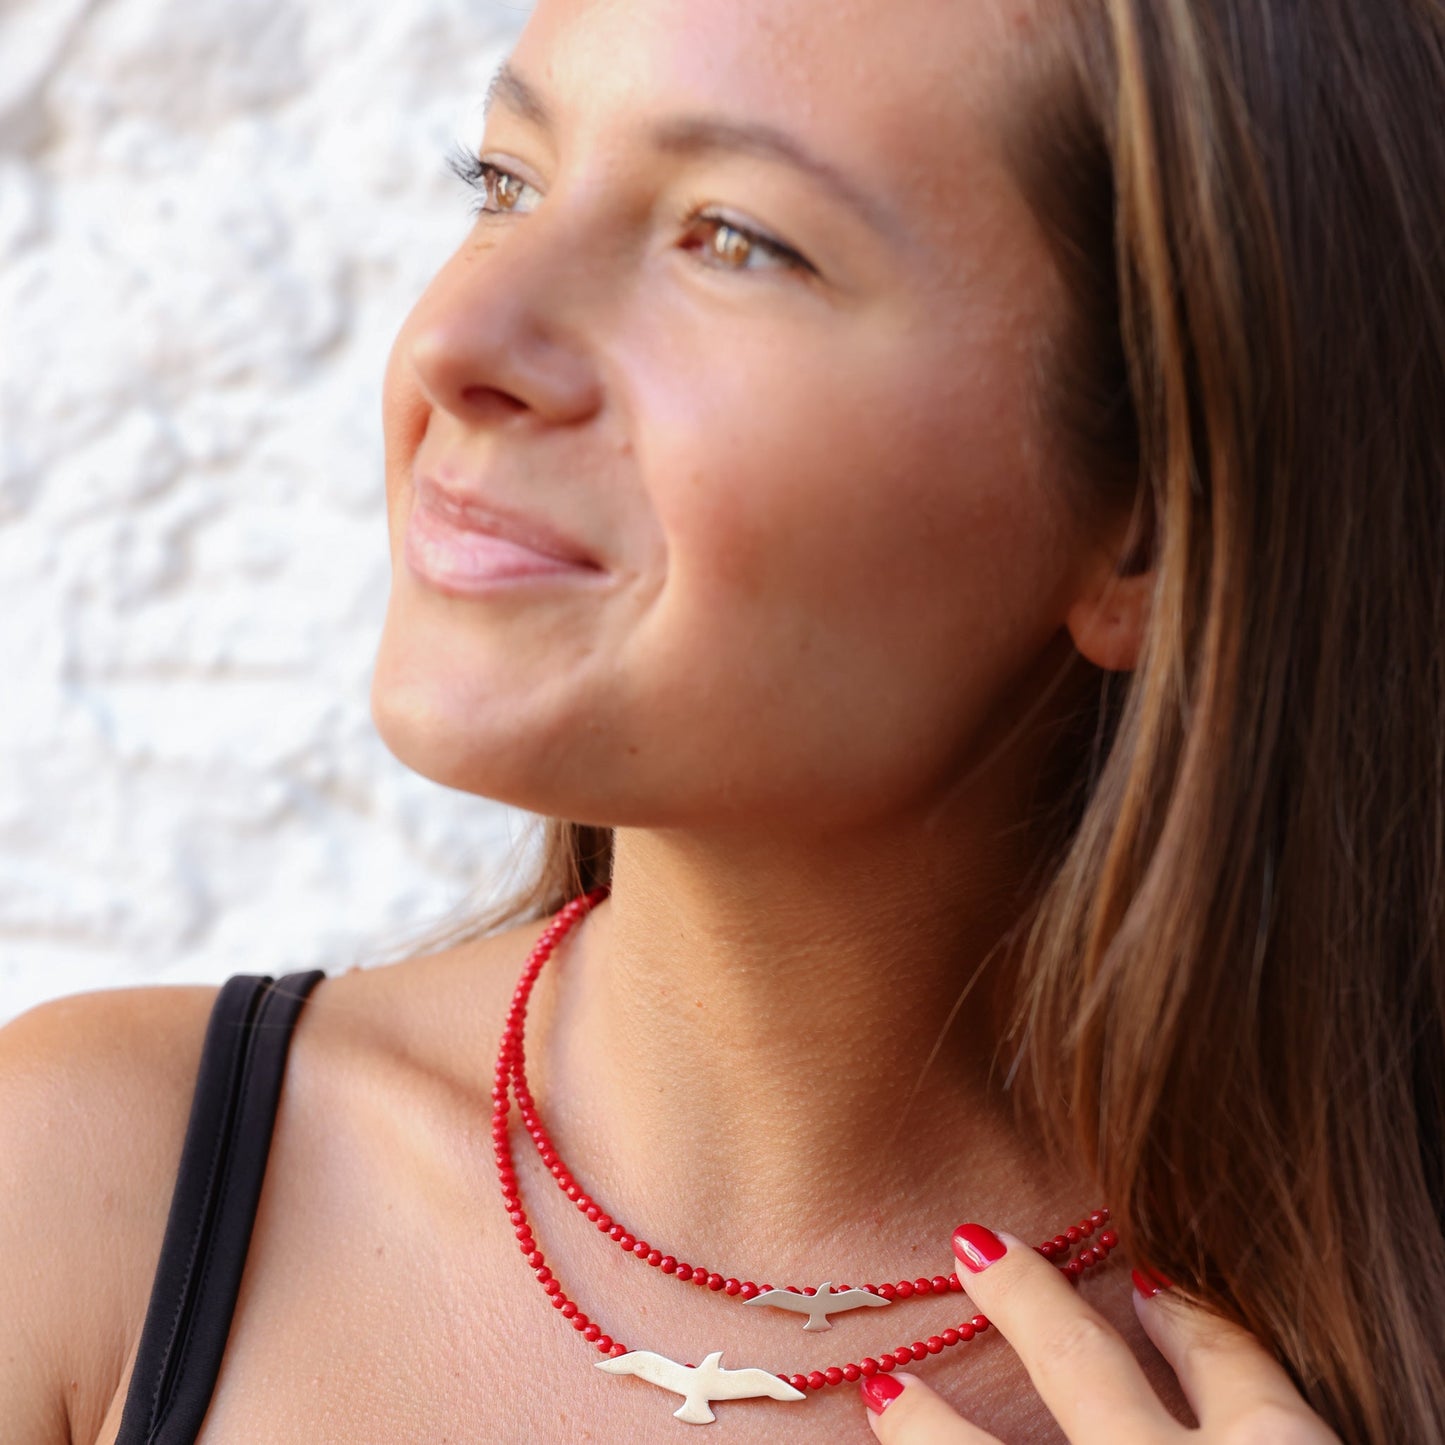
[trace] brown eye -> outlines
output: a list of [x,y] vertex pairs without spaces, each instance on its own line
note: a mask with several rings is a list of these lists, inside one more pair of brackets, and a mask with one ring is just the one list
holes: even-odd
[[495,198],[498,209],[509,211],[513,209],[525,185],[520,178],[492,166],[489,170],[489,179],[492,193]]
[[776,265],[786,269],[813,269],[799,253],[753,230],[736,224],[719,215],[704,213],[694,217],[694,223],[708,232],[703,239],[702,250],[716,268],[743,272],[771,269],[775,267],[748,264],[755,255],[771,257]]
[[473,216],[508,214],[515,213],[522,193],[531,188],[524,180],[494,164],[480,159],[458,146],[448,155],[448,166],[477,196],[471,208]]
[[714,229],[710,251],[731,266],[741,266],[752,251],[752,241],[742,230],[729,225],[723,224]]

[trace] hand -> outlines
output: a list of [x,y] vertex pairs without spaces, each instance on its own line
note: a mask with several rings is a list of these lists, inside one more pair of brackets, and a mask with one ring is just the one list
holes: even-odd
[[[1245,1331],[1185,1302],[1147,1276],[1135,1272],[1135,1309],[1146,1332],[1174,1371],[1201,1427],[1196,1432],[1182,1425],[1163,1407],[1126,1342],[1079,1294],[1057,1268],[1016,1237],[965,1224],[954,1235],[954,1247],[970,1298],[1014,1347],[1039,1394],[1073,1445],[1147,1445],[1267,1442],[1271,1445],[1338,1445],[1338,1438],[1307,1406],[1280,1365]],[[963,1419],[917,1375],[897,1371],[861,1380],[874,1434],[886,1445],[998,1445],[996,1437]]]

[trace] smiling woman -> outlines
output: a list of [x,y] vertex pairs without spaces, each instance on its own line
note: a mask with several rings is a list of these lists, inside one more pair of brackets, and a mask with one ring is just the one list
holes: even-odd
[[454,162],[478,196],[472,230],[417,301],[391,349],[383,397],[392,587],[372,685],[373,717],[389,749],[420,776],[548,819],[539,873],[517,897],[389,967],[61,1001],[0,1033],[0,1146],[18,1183],[0,1221],[0,1402],[36,1442],[673,1440],[683,1424],[723,1422],[740,1445],[857,1437],[866,1419],[886,1443],[1445,1438],[1445,943],[1440,924],[1445,872],[1445,303],[1437,257],[1445,231],[1445,13],[1431,0],[1264,9],[1240,0],[993,0],[973,5],[540,0],[491,92],[484,142]]

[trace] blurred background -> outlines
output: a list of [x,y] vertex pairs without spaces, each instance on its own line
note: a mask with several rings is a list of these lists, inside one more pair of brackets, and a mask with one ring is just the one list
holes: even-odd
[[369,716],[369,677],[389,586],[379,399],[387,351],[409,307],[470,226],[470,195],[444,164],[451,143],[477,144],[485,85],[527,18],[522,0],[226,0],[0,0],[0,1023],[49,996],[134,983],[192,982],[375,962],[429,924],[492,898],[526,867],[532,819],[410,774],[382,746]]

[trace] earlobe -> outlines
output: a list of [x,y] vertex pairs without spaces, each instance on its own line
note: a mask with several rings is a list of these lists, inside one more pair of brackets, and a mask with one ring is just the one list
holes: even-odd
[[1105,671],[1132,671],[1136,666],[1148,623],[1155,577],[1152,569],[1129,574],[1109,571],[1099,584],[1076,602],[1064,620],[1078,653]]

